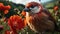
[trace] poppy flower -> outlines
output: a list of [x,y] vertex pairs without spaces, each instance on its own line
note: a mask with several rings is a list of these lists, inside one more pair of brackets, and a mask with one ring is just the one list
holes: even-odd
[[0,10],[3,10],[4,6],[3,3],[0,3]]
[[6,10],[5,9],[4,14],[6,14],[10,11]]
[[11,6],[9,5],[7,6],[5,6],[4,9],[6,10],[10,10],[11,8]]
[[20,30],[25,27],[24,19],[23,21],[22,18],[20,16],[16,15],[12,16],[8,19],[8,25],[9,25],[11,30]]
[[16,33],[12,31],[7,30],[6,29],[5,34],[16,34]]
[[4,14],[7,14],[11,8],[11,6],[10,5],[6,6],[3,5],[3,3],[0,3],[0,11],[3,11]]
[[11,8],[11,6],[9,4],[8,6],[4,6],[3,10],[4,8],[4,14],[7,14]]
[[57,11],[58,10],[58,6],[55,6],[54,9],[54,11]]

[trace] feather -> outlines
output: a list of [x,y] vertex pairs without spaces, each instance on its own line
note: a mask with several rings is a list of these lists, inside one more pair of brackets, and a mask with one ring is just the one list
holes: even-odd
[[54,30],[54,23],[48,19],[45,15],[46,14],[41,13],[41,14],[38,15],[38,14],[33,15],[29,17],[29,19],[28,24],[33,31],[37,32],[41,32],[49,30],[52,31]]

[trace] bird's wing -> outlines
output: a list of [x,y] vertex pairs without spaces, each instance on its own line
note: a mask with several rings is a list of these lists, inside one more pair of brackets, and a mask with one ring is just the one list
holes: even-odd
[[49,17],[47,18],[56,23],[56,20],[55,19],[49,11],[45,9],[43,9],[43,12],[47,14]]
[[55,30],[57,30],[58,29],[57,22],[50,12],[48,10],[44,9],[43,12],[47,14],[49,16],[48,19],[52,21],[53,23],[54,21],[55,26]]
[[[48,30],[53,30],[54,28],[54,23],[48,19],[46,19],[48,18],[43,15],[39,15],[37,14],[33,16],[32,17],[31,19],[30,17],[29,23],[30,21],[30,25],[31,23],[37,31],[41,31]],[[32,27],[32,26],[31,25],[31,27]]]

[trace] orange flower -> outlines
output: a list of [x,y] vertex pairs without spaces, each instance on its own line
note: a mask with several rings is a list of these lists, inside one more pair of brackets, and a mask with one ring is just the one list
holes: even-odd
[[7,14],[11,8],[11,6],[9,4],[8,6],[4,6],[3,11],[4,9],[4,14]]
[[3,5],[3,3],[0,3],[0,10],[5,12],[3,13],[6,14],[10,11],[7,11],[11,9],[11,6],[10,5],[6,6]]
[[11,16],[8,21],[8,25],[10,26],[11,30],[20,30],[25,27],[24,19],[23,21],[22,18],[20,16],[16,15],[12,16]]
[[6,29],[5,34],[16,34],[16,33],[12,31],[7,30]]
[[0,6],[4,6],[3,3],[0,3]]
[[24,11],[23,10],[21,14],[24,16],[26,16],[26,12]]
[[3,3],[0,3],[0,10],[3,10],[4,6]]
[[6,10],[5,9],[4,14],[6,14],[10,11]]
[[6,10],[10,10],[11,8],[11,6],[9,5],[7,6],[5,6],[4,9]]
[[58,6],[55,6],[54,9],[54,11],[57,11],[58,10]]

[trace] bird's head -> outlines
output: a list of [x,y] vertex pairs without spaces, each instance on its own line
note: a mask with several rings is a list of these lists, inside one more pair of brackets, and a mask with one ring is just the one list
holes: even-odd
[[42,5],[36,2],[29,2],[31,3],[27,3],[24,10],[26,12],[30,12],[28,13],[34,14],[38,13],[43,9]]

